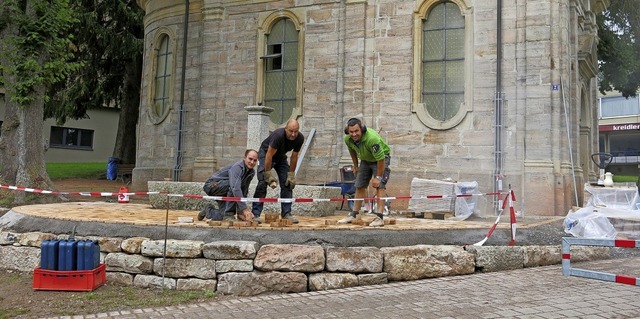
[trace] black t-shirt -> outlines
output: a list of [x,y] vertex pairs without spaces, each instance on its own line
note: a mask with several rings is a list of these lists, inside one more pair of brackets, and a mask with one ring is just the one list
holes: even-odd
[[261,145],[260,150],[266,154],[270,145],[273,148],[277,149],[277,151],[272,158],[279,158],[286,157],[286,153],[290,151],[299,152],[304,142],[304,138],[303,134],[299,132],[295,140],[290,140],[286,137],[285,128],[278,128],[272,133],[263,141]]

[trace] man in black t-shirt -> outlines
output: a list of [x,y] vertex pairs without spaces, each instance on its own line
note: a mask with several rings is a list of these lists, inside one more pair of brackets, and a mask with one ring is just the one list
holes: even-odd
[[[258,181],[253,198],[262,198],[266,197],[267,191],[267,184],[274,189],[280,183],[280,198],[292,198],[292,191],[296,185],[295,172],[299,152],[304,142],[304,136],[299,131],[299,124],[297,120],[291,119],[286,124],[284,128],[278,128],[267,137],[262,143],[259,150],[259,165],[257,175]],[[292,203],[281,203],[281,218],[289,219],[294,223],[298,223],[298,220],[292,216],[291,211]],[[252,211],[254,218],[258,220],[263,208],[263,203],[259,202],[254,202],[252,206]],[[292,151],[290,161],[288,164],[286,152]],[[277,178],[272,175],[271,170],[272,168],[276,170]]]

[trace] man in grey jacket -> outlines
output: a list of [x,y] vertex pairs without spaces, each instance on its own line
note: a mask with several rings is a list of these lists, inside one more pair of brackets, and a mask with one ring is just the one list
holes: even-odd
[[[249,186],[255,174],[255,168],[258,158],[258,152],[252,149],[248,149],[245,154],[242,160],[224,167],[208,178],[204,185],[203,189],[206,194],[210,196],[247,197]],[[206,218],[214,220],[222,220],[235,221],[236,212],[239,219],[243,221],[250,221],[254,219],[253,215],[245,202],[237,201],[228,201],[216,200],[219,209],[215,209],[211,203],[207,203],[205,207],[198,215],[198,220],[202,220]]]

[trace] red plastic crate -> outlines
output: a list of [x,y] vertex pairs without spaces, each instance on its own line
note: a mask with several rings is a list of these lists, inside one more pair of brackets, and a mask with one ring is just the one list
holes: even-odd
[[47,290],[70,291],[92,291],[106,282],[106,268],[105,264],[101,264],[98,267],[92,270],[70,271],[62,271],[44,270],[39,267],[34,270],[33,279],[33,290]]

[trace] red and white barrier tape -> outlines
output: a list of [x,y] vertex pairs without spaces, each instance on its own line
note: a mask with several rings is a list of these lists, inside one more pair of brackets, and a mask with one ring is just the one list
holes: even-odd
[[124,193],[118,192],[68,192],[45,190],[25,187],[8,185],[4,184],[0,184],[0,188],[12,190],[22,191],[34,193],[44,194],[59,195],[82,196],[89,197],[106,197],[122,195],[126,195],[130,196],[135,195],[156,195],[161,193],[159,192],[122,192]]
[[509,246],[514,246],[515,244],[515,240],[517,225],[515,210],[513,203],[517,200],[515,198],[515,194],[511,189],[508,195],[507,193],[507,197],[509,197],[510,220],[511,228],[511,240],[509,244]]
[[509,244],[511,246],[515,245],[515,238],[517,226],[516,219],[515,210],[513,206],[513,202],[515,201],[515,196],[514,191],[510,190],[505,197],[505,199],[502,203],[501,207],[496,220],[488,232],[484,239],[472,245],[481,247],[489,238],[492,234],[496,228],[500,220],[501,216],[503,212],[506,207],[507,203],[509,203],[510,214],[511,234],[511,240]]
[[[171,197],[179,197],[197,199],[202,199],[226,201],[243,202],[283,203],[325,202],[358,201],[375,201],[379,198],[360,198],[356,199],[350,198],[328,198],[324,199],[314,198],[250,198],[238,197],[216,196],[199,195],[193,194],[172,194],[160,192],[64,192],[47,190],[0,184],[0,188],[36,193],[46,194],[78,196],[105,197],[123,195],[131,196],[140,195],[157,195],[161,194]],[[430,195],[413,197],[409,196],[380,197],[380,200],[409,200],[432,199],[445,199],[462,198],[476,196],[498,196],[503,193],[498,192],[492,193],[467,194],[449,195]]]

